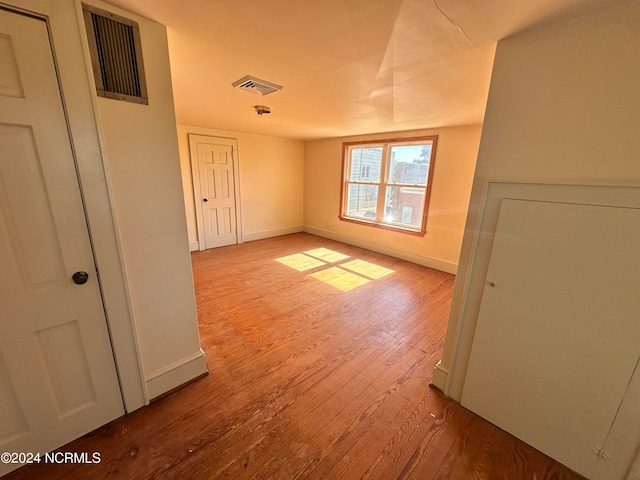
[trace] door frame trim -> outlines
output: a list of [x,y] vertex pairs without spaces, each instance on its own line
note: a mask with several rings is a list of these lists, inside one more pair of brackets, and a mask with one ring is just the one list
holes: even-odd
[[239,165],[238,142],[237,138],[231,138],[188,133],[189,150],[191,163],[194,198],[194,206],[196,217],[196,222],[198,250],[202,251],[206,250],[206,245],[204,231],[204,221],[201,204],[197,200],[201,198],[201,189],[199,163],[197,156],[197,141],[202,140],[219,144],[232,146],[233,150],[232,161],[234,180],[234,187],[235,191],[234,196],[236,224],[236,243],[239,244],[243,243],[241,212],[240,179]]

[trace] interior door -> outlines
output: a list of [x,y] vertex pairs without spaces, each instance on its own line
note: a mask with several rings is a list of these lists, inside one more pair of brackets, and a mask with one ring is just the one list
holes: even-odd
[[203,136],[190,136],[190,144],[193,159],[197,162],[198,167],[199,191],[199,198],[196,198],[196,209],[199,205],[205,247],[206,249],[229,245],[238,243],[234,165],[235,167],[235,140]]
[[640,268],[638,240],[640,236],[640,209],[503,199],[501,207],[461,402],[464,406],[586,477],[590,477],[599,461],[628,463],[630,458],[622,458],[619,451],[604,452],[606,439],[629,387],[640,353],[640,296],[637,291]]
[[[124,411],[93,258],[46,22],[40,19],[0,9],[0,408],[0,452],[48,452],[122,415]],[[0,475],[20,465],[2,463],[0,467]]]

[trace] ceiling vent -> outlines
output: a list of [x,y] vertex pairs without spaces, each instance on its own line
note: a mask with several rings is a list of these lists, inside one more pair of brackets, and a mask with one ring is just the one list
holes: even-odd
[[257,94],[263,96],[281,90],[283,87],[279,85],[247,75],[233,83],[232,86],[239,89]]

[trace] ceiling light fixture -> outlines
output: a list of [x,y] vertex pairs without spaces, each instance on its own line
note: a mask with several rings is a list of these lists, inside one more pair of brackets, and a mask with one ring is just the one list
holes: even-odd
[[262,105],[255,105],[254,108],[257,114],[260,115],[272,113],[270,107]]

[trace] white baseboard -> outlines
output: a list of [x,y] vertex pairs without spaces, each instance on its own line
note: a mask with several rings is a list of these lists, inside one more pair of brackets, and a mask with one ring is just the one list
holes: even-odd
[[304,232],[363,248],[421,265],[455,275],[457,272],[457,264],[418,255],[398,250],[388,247],[350,237],[310,226],[304,226]]
[[441,391],[445,392],[447,378],[449,371],[441,365],[441,361],[439,361],[434,368],[432,380],[431,384]]
[[205,353],[201,350],[188,357],[182,359],[154,372],[147,377],[146,382],[148,397],[151,400],[207,372]]
[[301,224],[300,226],[296,226],[266,231],[246,234],[243,234],[243,241],[247,242],[269,238],[274,237],[296,233],[303,232],[303,227]]
[[199,249],[199,243],[197,242],[191,242],[189,245],[190,250],[191,252],[200,250]]

